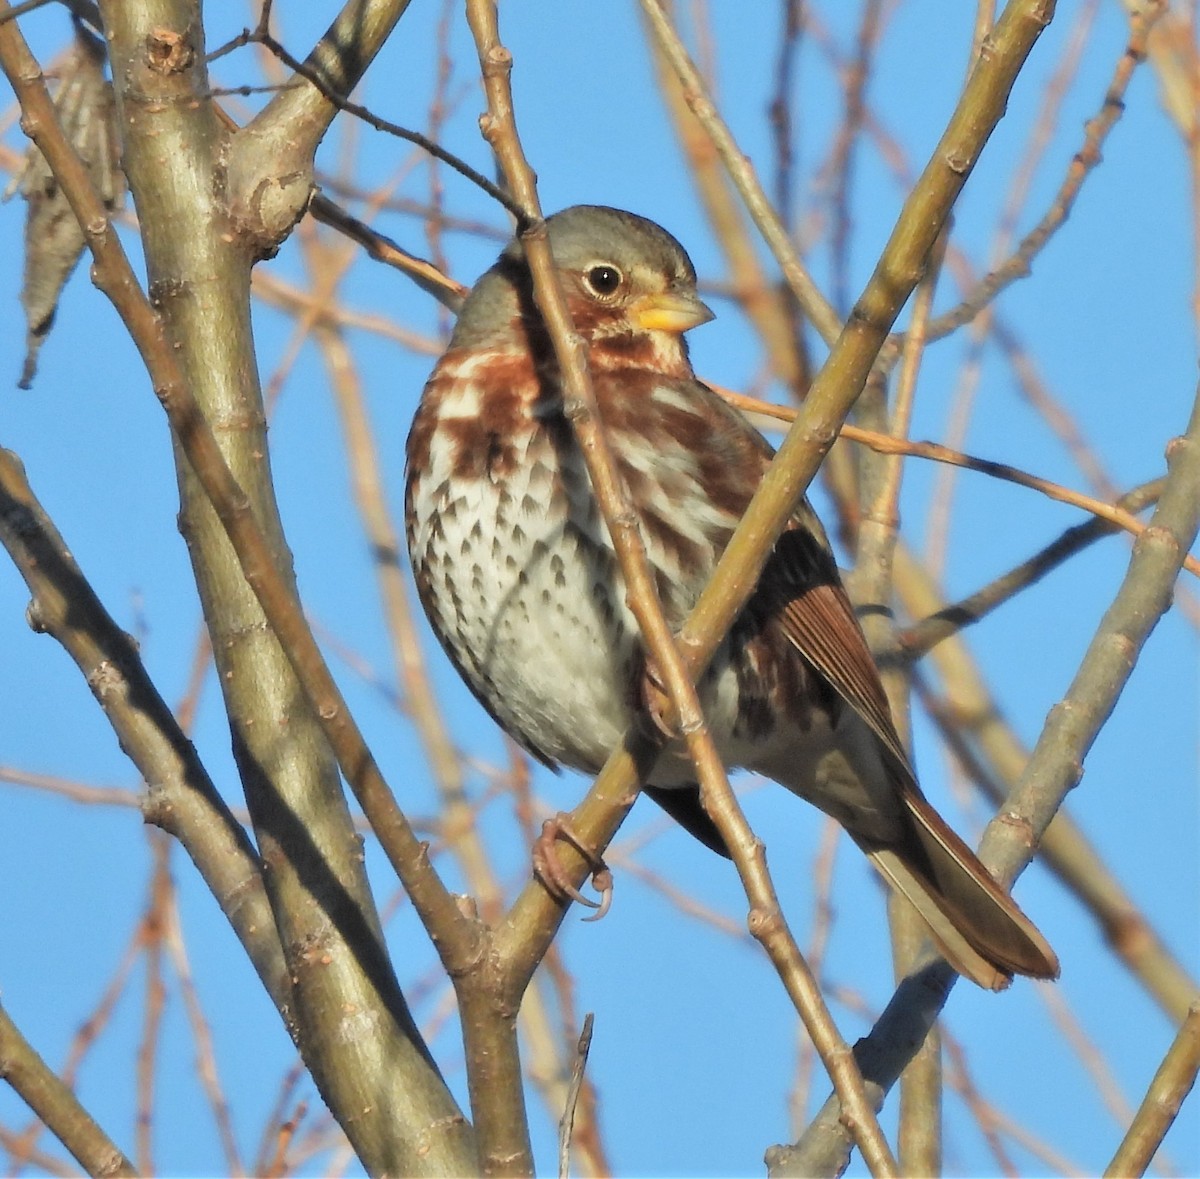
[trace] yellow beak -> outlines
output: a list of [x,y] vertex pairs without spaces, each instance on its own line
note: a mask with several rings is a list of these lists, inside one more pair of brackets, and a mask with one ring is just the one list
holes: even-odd
[[695,295],[666,292],[660,294],[644,295],[630,305],[630,318],[642,330],[663,331],[679,334],[712,320],[715,314]]

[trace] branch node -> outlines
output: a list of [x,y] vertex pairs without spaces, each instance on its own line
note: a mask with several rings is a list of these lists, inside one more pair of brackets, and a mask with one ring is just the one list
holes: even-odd
[[148,34],[146,40],[146,59],[148,67],[154,72],[164,76],[183,72],[192,66],[195,60],[195,50],[186,34],[158,26]]

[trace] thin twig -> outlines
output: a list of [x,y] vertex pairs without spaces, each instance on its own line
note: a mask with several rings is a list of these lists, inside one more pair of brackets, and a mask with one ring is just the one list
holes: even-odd
[[[899,527],[899,503],[904,464],[898,455],[868,453],[859,464],[861,514],[852,589],[858,602],[885,603],[892,598],[892,574]],[[914,1055],[901,1079],[897,1149],[903,1174],[933,1174],[942,1172],[941,1141],[941,1050],[937,1029],[933,1028]],[[886,416],[885,382],[877,372],[857,407],[861,419],[886,421],[889,437],[905,442],[909,430],[925,343],[925,335],[945,251],[945,232],[935,241],[928,264],[914,294],[911,320],[890,414]],[[896,649],[895,628],[889,611],[868,612],[863,619],[864,632],[881,667],[882,680],[901,740],[910,748],[910,669],[899,661],[887,659]],[[897,980],[914,968],[928,936],[927,928],[912,905],[895,895],[889,898],[888,911]]]
[[141,808],[144,796],[138,791],[126,788],[94,786],[53,775],[38,773],[0,764],[0,781],[62,797],[83,805],[96,805]]
[[369,256],[395,268],[408,275],[423,290],[430,294],[449,311],[458,312],[467,289],[448,277],[438,266],[406,251],[389,238],[360,221],[329,199],[318,192],[310,203],[309,210],[313,217],[337,230],[363,247]]
[[832,210],[832,226],[829,238],[829,247],[832,260],[831,302],[843,318],[849,309],[849,255],[852,227],[850,196],[854,176],[855,150],[863,125],[865,88],[871,75],[873,59],[883,28],[882,0],[869,0],[863,7],[855,44],[855,53],[841,79],[844,97],[843,116],[834,137],[829,170],[833,176],[833,191],[830,198]]
[[[1197,984],[1165,945],[1146,916],[1104,863],[1104,858],[1066,812],[1059,812],[1045,833],[1038,854],[1095,919],[1104,938],[1120,960],[1173,1021],[1181,1021],[1198,990]],[[1029,760],[1029,751],[1003,717],[1003,710],[987,688],[982,673],[962,637],[953,634],[932,648],[929,656],[945,684],[944,697],[932,701],[916,679],[927,712],[937,726],[948,749],[994,805],[1001,808],[1017,784]],[[897,550],[896,585],[905,612],[912,617],[936,617],[946,606],[928,574],[903,546]]]
[[[819,977],[822,973],[828,947],[838,915],[833,903],[833,877],[837,851],[841,841],[842,829],[835,819],[825,816],[822,823],[820,840],[811,871],[812,909],[811,936],[805,952],[807,959]],[[795,1075],[788,1101],[791,1125],[797,1135],[807,1118],[815,1054],[811,1041],[798,1027]]]
[[[1103,145],[1124,111],[1124,96],[1137,66],[1145,59],[1147,39],[1155,24],[1167,9],[1166,0],[1149,0],[1131,17],[1129,39],[1104,96],[1100,110],[1086,125],[1084,142],[1073,158],[1062,183],[1047,212],[1033,229],[1025,235],[1009,258],[985,276],[960,304],[935,318],[929,326],[929,339],[938,340],[971,320],[1002,291],[1014,282],[1029,275],[1033,262],[1054,234],[1067,220],[1085,181],[1101,161]],[[885,355],[889,355],[896,341],[889,341]]]
[[752,166],[706,91],[703,78],[688,54],[670,18],[658,0],[640,0],[659,50],[677,74],[688,106],[706,132],[754,222],[774,256],[800,307],[826,343],[833,343],[843,327],[840,318],[815,283],[794,247],[786,227],[782,224]]
[[[140,918],[122,950],[121,957],[99,999],[89,1014],[82,1022],[72,1038],[65,1062],[59,1074],[63,1083],[74,1092],[79,1073],[90,1052],[100,1040],[111,1021],[118,1003],[124,995],[133,971],[141,956],[144,930],[143,922]],[[31,1156],[39,1136],[47,1127],[43,1121],[35,1117],[22,1133],[8,1146],[14,1167]]]
[[1115,1179],[1142,1175],[1151,1161],[1195,1082],[1200,1066],[1200,1002],[1193,1005],[1157,1072],[1123,1140],[1104,1174]]
[[[69,198],[76,217],[85,228],[95,261],[95,281],[109,296],[147,364],[159,399],[189,460],[230,539],[245,574],[311,702],[347,780],[362,805],[392,865],[402,877],[419,910],[445,931],[467,931],[451,897],[424,858],[420,842],[407,824],[324,661],[290,587],[276,564],[273,552],[192,393],[161,321],[143,294],[119,239],[80,161],[61,134],[39,75],[19,55],[19,49],[0,38],[0,57],[26,112],[26,123]],[[439,938],[437,944],[453,954],[462,945],[456,937]]]
[[1009,799],[1004,813],[990,824],[981,847],[995,858],[985,861],[1000,880],[1007,880],[1015,866],[1023,864],[1070,789],[1080,780],[1084,757],[1109,715],[1137,663],[1139,653],[1159,620],[1170,608],[1175,583],[1200,525],[1200,390],[1198,386],[1186,432],[1168,444],[1168,480],[1150,523],[1135,545],[1128,570],[1085,655],[1064,699],[1050,711],[1019,785]]
[[146,818],[170,831],[185,847],[234,928],[273,999],[286,1014],[291,996],[280,946],[264,890],[255,850],[209,777],[194,748],[149,677],[135,645],[104,608],[28,484],[16,455],[0,450],[0,539],[32,592],[31,622],[60,642],[81,671],[127,753],[150,788],[139,800]]
[[0,14],[0,23],[17,19],[54,1],[52,0],[24,0],[24,2],[12,5],[7,12]]
[[[1008,250],[1038,164],[1050,141],[1061,106],[1079,64],[1098,5],[1098,0],[1088,0],[1073,24],[1063,57],[1044,89],[1044,96],[1023,157],[1012,177],[1005,202],[999,214],[990,250],[992,265],[998,264]],[[951,398],[950,420],[944,435],[954,449],[961,449],[967,434],[978,391],[986,342],[991,338],[995,307],[988,304],[970,324],[967,349],[961,365],[957,388]],[[938,471],[929,511],[925,546],[926,562],[935,577],[942,574],[950,531],[951,510],[957,482],[957,473],[952,467]],[[977,53],[986,26],[981,11],[978,15],[974,48]]]
[[446,213],[435,209],[427,202],[398,193],[392,194],[379,202],[374,190],[368,190],[340,175],[323,172],[319,168],[315,175],[321,189],[344,199],[354,201],[367,201],[384,211],[401,213],[422,220],[435,219],[443,232],[466,234],[502,245],[510,239],[512,230],[484,220]]
[[[841,426],[840,436],[848,440],[861,443],[880,453],[919,457],[972,470],[1040,492],[1049,498],[1084,510],[1112,526],[1139,538],[1147,527],[1126,509],[1073,490],[1010,465],[971,455],[931,442],[915,442],[868,430],[846,423]],[[716,385],[710,385],[727,402],[744,411],[792,423],[801,416],[801,411],[748,397]],[[1200,560],[1187,555],[1181,567],[1200,578]]]
[[[1087,1029],[1067,998],[1058,987],[1038,987],[1038,993],[1065,1046],[1073,1052],[1081,1067],[1090,1078],[1098,1097],[1118,1126],[1128,1124],[1133,1116],[1133,1109],[1123,1092],[1116,1076],[1100,1045]],[[1158,1161],[1164,1164],[1164,1173],[1169,1175],[1175,1173],[1165,1156]]]
[[[914,663],[949,636],[978,621],[1097,540],[1113,534],[1118,528],[1108,520],[1097,516],[1090,520],[1067,529],[1051,543],[969,596],[929,614],[897,634],[897,648],[906,663]],[[1118,507],[1127,512],[1139,511],[1155,503],[1163,487],[1163,479],[1158,479],[1134,489],[1118,501]]]
[[29,1164],[58,1179],[80,1179],[80,1169],[59,1157],[39,1148],[26,1149],[21,1137],[0,1125],[0,1145],[9,1155],[10,1174],[15,1174],[23,1164]]
[[0,1077],[10,1085],[89,1173],[106,1179],[110,1176],[135,1176],[140,1173],[85,1110],[69,1087],[56,1076],[21,1033],[6,1011],[0,1006]]
[[776,68],[774,93],[769,105],[769,119],[775,151],[776,166],[774,205],[785,222],[790,224],[793,211],[793,173],[795,153],[792,112],[793,82],[803,28],[801,0],[782,0],[781,7],[783,18]]
[[[295,598],[277,511],[264,482],[254,482],[252,501],[231,470],[195,395],[229,395],[246,428],[223,435],[241,472],[262,473],[258,402],[245,305],[252,254],[198,210],[215,214],[220,199],[210,184],[156,185],[162,159],[152,144],[158,134],[173,134],[181,156],[176,165],[197,180],[214,164],[215,121],[205,104],[173,102],[204,69],[185,56],[179,68],[159,73],[146,68],[148,17],[136,6],[105,4],[106,28],[128,131],[124,164],[145,214],[147,199],[159,215],[145,229],[147,265],[152,277],[169,268],[212,264],[200,284],[231,317],[192,317],[171,294],[150,305],[80,161],[58,126],[35,61],[12,23],[0,27],[0,60],[23,106],[25,127],[46,158],[83,229],[95,262],[92,275],[122,317],[172,424],[185,491],[185,524],[207,523],[194,551],[213,626],[232,619],[231,604],[255,620],[238,631],[263,662],[241,661],[230,687],[249,702],[233,716],[244,782],[252,789],[273,864],[269,927],[288,929],[285,996],[298,996],[306,1057],[327,1102],[337,1109],[369,1170],[416,1167],[415,1140],[395,1134],[391,1116],[396,1100],[435,1127],[419,1144],[425,1166],[438,1157],[463,1170],[475,1164],[471,1133],[410,1017],[388,959],[333,761],[318,736],[320,725],[393,863],[401,870],[416,905],[443,934],[435,942],[454,961],[460,949],[475,958],[475,926],[462,917],[397,806],[332,680]],[[354,38],[355,11],[374,13],[371,35],[378,37],[403,9],[387,0],[348,4],[334,23],[341,42],[318,41],[315,54],[343,53],[347,67],[364,67],[378,45]],[[259,170],[252,145],[244,148],[230,201]],[[193,235],[170,233],[171,216],[195,217],[205,242],[197,254]],[[214,330],[222,339],[221,364],[197,360]],[[276,692],[263,697],[249,681],[268,664]],[[256,717],[287,715],[286,732],[251,728]],[[168,29],[164,41],[150,35],[149,49],[167,56],[178,41]],[[234,565],[208,511],[210,505],[239,559]],[[349,1033],[365,1019],[375,1019],[375,1034],[367,1038]],[[300,838],[283,852],[276,836],[296,827]],[[308,953],[312,938],[321,939],[325,954]],[[296,184],[308,196],[302,170]],[[271,209],[288,214],[284,199]],[[220,654],[229,663],[231,643]]]
[[797,401],[804,395],[809,380],[808,361],[796,322],[795,302],[786,288],[768,279],[751,230],[707,134],[688,105],[682,84],[655,42],[651,41],[660,89],[680,145],[688,160],[687,170],[715,236],[725,256],[730,278],[725,293],[735,300],[767,346],[773,368]]
[[377,335],[421,355],[433,357],[439,356],[445,345],[431,337],[403,327],[384,315],[357,312],[344,306],[318,306],[312,295],[268,270],[257,269],[252,278],[252,292],[267,305],[281,309],[293,315],[302,315],[317,312],[319,318],[345,329],[356,329]]
[[293,1167],[289,1165],[288,1152],[299,1126],[307,1112],[307,1103],[302,1101],[297,1104],[291,1116],[280,1123],[274,1144],[274,1152],[262,1169],[261,1174],[267,1179],[280,1179],[292,1171]]
[[197,1071],[212,1113],[224,1156],[226,1173],[232,1177],[239,1177],[246,1174],[240,1155],[233,1127],[229,1104],[220,1081],[212,1033],[197,992],[189,960],[182,926],[177,893],[172,889],[163,910],[163,939],[177,979],[196,1052]]
[[135,1147],[139,1174],[147,1175],[157,1174],[153,1150],[154,1113],[156,1106],[156,1074],[166,994],[163,972],[163,938],[165,930],[165,909],[173,887],[168,868],[169,841],[163,831],[151,831],[153,862],[145,911],[141,921],[141,938],[146,974],[141,1031],[136,1058],[136,1120]]
[[368,108],[350,100],[332,86],[320,70],[294,56],[261,25],[253,30],[248,30],[210,55],[210,61],[234,48],[253,43],[260,44],[296,74],[311,84],[327,102],[340,111],[353,116],[375,129],[414,144],[436,159],[442,161],[516,216],[521,213],[507,193],[476,169],[429,137],[378,116]]
[[591,1044],[594,1020],[593,1012],[585,1014],[583,1026],[579,1036],[565,1105],[558,1129],[558,1153],[559,1179],[568,1179],[570,1171],[570,1152],[577,1104],[584,1079],[587,1060]]

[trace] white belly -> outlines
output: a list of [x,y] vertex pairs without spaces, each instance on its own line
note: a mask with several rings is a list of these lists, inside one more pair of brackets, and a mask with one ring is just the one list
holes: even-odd
[[[632,718],[628,687],[634,673],[636,625],[621,595],[605,591],[615,562],[606,531],[580,487],[576,494],[553,473],[555,455],[530,453],[500,480],[456,478],[435,462],[414,497],[413,564],[427,576],[426,603],[434,623],[470,682],[504,726],[544,756],[584,771],[596,772],[620,740]],[[546,450],[550,444],[541,437],[530,450]]]
[[[411,489],[410,547],[423,598],[435,628],[472,688],[509,732],[538,755],[585,772],[597,773],[633,722],[640,690],[641,648],[637,623],[628,607],[609,533],[599,514],[581,456],[573,447],[563,454],[550,431],[509,432],[502,460],[490,465],[481,454],[487,444],[481,435],[473,439],[475,460],[464,476],[461,443],[434,435],[426,469]],[[705,678],[701,692],[706,718],[719,746],[728,751],[737,713],[738,686],[723,645]],[[654,529],[642,529],[651,564],[673,570],[668,618],[681,623],[711,572],[711,562],[691,569],[684,585],[674,557],[658,549]],[[667,750],[649,779],[663,786],[694,781],[694,771],[682,750]],[[443,419],[477,420],[479,406],[465,401],[461,386],[454,386],[440,407]],[[702,545],[708,541],[704,528],[683,512],[688,538]],[[686,492],[692,485],[675,471]]]

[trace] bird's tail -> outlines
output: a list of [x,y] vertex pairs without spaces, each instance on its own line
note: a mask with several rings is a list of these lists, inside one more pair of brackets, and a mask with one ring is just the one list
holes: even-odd
[[907,788],[900,793],[909,818],[907,839],[884,847],[856,837],[864,851],[888,882],[915,907],[927,924],[948,962],[961,974],[990,991],[1004,989],[1015,974],[1047,979],[1059,976],[1059,961],[1043,935],[995,880],[966,844],[957,836],[918,792]]

